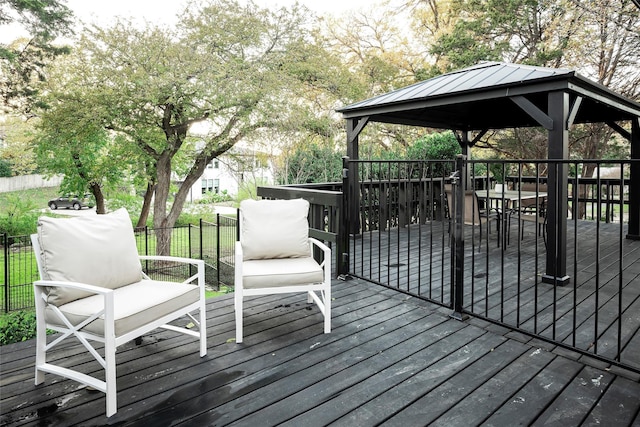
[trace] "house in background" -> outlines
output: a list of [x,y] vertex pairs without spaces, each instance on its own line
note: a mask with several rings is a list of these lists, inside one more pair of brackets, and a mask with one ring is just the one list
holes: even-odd
[[[209,163],[199,181],[192,186],[187,201],[194,202],[204,197],[208,193],[222,194],[225,190],[230,196],[236,196],[244,188],[252,189],[259,185],[270,185],[274,183],[273,173],[268,154],[242,148],[238,148],[231,152],[227,153]],[[176,184],[181,184],[182,180],[178,180]]]

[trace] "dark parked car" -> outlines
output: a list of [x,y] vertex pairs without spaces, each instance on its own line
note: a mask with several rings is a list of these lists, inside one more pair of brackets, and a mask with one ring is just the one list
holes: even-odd
[[75,210],[79,210],[84,207],[92,208],[95,204],[92,194],[86,194],[82,197],[74,196],[64,196],[53,199],[48,202],[49,208],[53,210],[60,208],[72,208]]

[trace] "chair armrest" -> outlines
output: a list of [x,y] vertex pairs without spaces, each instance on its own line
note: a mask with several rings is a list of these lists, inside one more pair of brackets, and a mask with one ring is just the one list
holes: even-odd
[[141,255],[138,257],[142,260],[148,260],[167,261],[183,263],[186,263],[194,265],[202,265],[204,268],[204,261],[202,260],[190,258],[180,257],[169,256],[149,255]]
[[317,247],[322,250],[325,254],[326,255],[330,256],[331,250],[329,247],[322,242],[314,238],[310,237],[309,238],[310,245],[313,245]]
[[331,271],[331,264],[332,260],[331,253],[331,249],[326,245],[322,242],[314,238],[309,237],[309,241],[310,249],[314,246],[323,251],[323,259],[320,264],[324,270],[325,278],[327,281]]
[[33,283],[34,287],[37,288],[51,287],[70,288],[80,290],[96,294],[101,294],[105,295],[113,292],[113,290],[111,289],[93,285],[76,282],[57,281],[47,280],[38,280]]
[[[201,289],[201,298],[204,298],[205,274],[205,265],[203,260],[190,258],[169,256],[151,255],[139,255],[139,259],[142,261],[146,260],[151,261],[163,261],[180,263],[185,264],[189,264],[197,266],[197,273],[182,282],[183,283],[191,283],[197,279],[198,285]],[[148,278],[148,276],[143,272],[143,277]]]
[[[103,309],[78,325],[80,329],[99,316],[104,315],[104,337],[115,335],[114,296],[114,290],[98,286],[75,282],[69,282],[45,280],[38,280],[33,283],[34,287],[35,298],[37,333],[40,339],[44,339],[46,325],[44,312],[47,304],[46,299],[47,291],[43,288],[50,287],[70,288],[80,290],[102,296],[103,301]],[[62,314],[57,306],[51,304],[51,307],[59,318],[70,330],[74,328],[64,315]],[[51,346],[64,339],[68,334],[68,332],[49,345]],[[83,336],[78,336],[78,339],[88,348],[88,344]],[[90,350],[94,356],[98,354]]]

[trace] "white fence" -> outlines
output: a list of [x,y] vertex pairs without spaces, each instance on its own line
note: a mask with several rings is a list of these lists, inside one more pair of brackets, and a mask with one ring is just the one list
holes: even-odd
[[6,177],[0,178],[0,193],[24,190],[35,188],[50,187],[56,187],[61,184],[63,177],[62,175],[46,178],[41,175],[23,175],[25,176]]

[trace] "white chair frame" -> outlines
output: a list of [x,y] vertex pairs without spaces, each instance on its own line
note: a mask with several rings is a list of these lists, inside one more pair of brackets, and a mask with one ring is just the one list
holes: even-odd
[[320,265],[323,270],[323,283],[297,285],[293,286],[279,286],[260,288],[245,289],[243,285],[243,272],[242,267],[243,259],[243,255],[241,243],[238,240],[235,245],[235,287],[234,292],[236,327],[236,343],[241,343],[243,340],[243,298],[246,296],[280,294],[308,292],[307,303],[315,302],[324,317],[324,333],[331,333],[331,249],[323,243],[316,239],[309,237],[309,246],[311,255],[314,247],[319,248],[323,254],[323,260]]
[[[44,383],[45,373],[55,374],[84,384],[106,394],[106,414],[108,418],[117,412],[116,366],[116,350],[118,346],[135,339],[157,328],[162,328],[182,333],[200,340],[199,353],[201,358],[207,354],[206,333],[206,317],[204,261],[186,258],[163,256],[140,256],[140,260],[156,260],[190,264],[197,267],[197,273],[181,283],[191,283],[195,281],[199,287],[200,297],[198,301],[169,313],[154,321],[143,325],[127,333],[117,336],[115,332],[114,303],[114,290],[82,283],[41,280],[34,282],[34,287],[36,310],[36,348],[35,385]],[[86,291],[104,297],[103,309],[78,325],[73,325],[56,306],[47,303],[47,287],[64,287]],[[78,371],[47,362],[47,353],[68,337],[74,337],[79,340],[105,371],[105,381]],[[102,335],[80,330],[86,325],[99,317],[104,317],[104,331]],[[193,330],[168,324],[167,323],[186,315],[191,318],[198,330]],[[40,276],[44,277],[39,243],[37,234],[32,234],[31,238]],[[45,310],[49,306],[66,327],[45,322]],[[47,328],[63,334],[47,344]],[[104,343],[104,357],[92,346],[89,341]],[[191,312],[199,310],[199,318],[194,317]],[[144,272],[142,278],[151,280]]]

